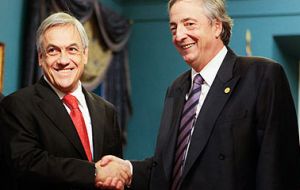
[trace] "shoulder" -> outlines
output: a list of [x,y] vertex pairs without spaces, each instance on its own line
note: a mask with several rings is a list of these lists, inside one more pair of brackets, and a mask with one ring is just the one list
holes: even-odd
[[4,97],[1,101],[0,108],[8,111],[9,110],[13,112],[15,111],[22,112],[26,112],[26,110],[34,110],[33,106],[34,107],[35,106],[34,101],[36,94],[34,88],[34,86],[30,86],[18,90]]
[[27,98],[32,98],[34,95],[35,94],[34,85],[30,86],[29,86],[18,90],[4,97],[3,101],[12,100],[12,99],[17,100],[24,101],[29,99]]
[[171,96],[175,95],[179,93],[183,93],[181,92],[186,89],[186,87],[190,85],[191,78],[190,76],[191,70],[188,70],[180,75],[169,85],[167,89],[166,96]]
[[281,64],[280,64],[274,60],[264,57],[258,57],[252,56],[248,57],[238,56],[236,62],[235,70],[238,70],[242,72],[254,72],[257,74],[266,76],[270,75],[274,75],[274,76],[284,72],[284,70]]
[[102,97],[92,92],[87,92],[89,91],[84,90],[84,92],[86,99],[87,103],[89,103],[93,104],[97,107],[106,109],[107,110],[115,111],[116,109],[114,105],[106,100]]
[[274,60],[264,57],[251,56],[247,57],[243,56],[238,56],[237,59],[236,63],[242,66],[249,66],[263,68],[281,68],[281,65],[277,62]]
[[188,70],[178,76],[172,83],[171,86],[171,88],[181,87],[183,85],[188,82],[190,82],[191,78],[190,75],[191,77],[191,70]]

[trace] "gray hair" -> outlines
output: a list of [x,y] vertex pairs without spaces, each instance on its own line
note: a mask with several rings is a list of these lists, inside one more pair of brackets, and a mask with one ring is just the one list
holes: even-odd
[[36,39],[36,43],[37,49],[40,53],[42,47],[43,37],[45,33],[49,28],[60,25],[66,25],[70,24],[74,26],[77,30],[79,33],[82,43],[84,49],[88,47],[88,43],[89,43],[87,35],[85,30],[82,24],[74,17],[66,13],[62,12],[58,12],[51,15],[44,20],[39,27],[37,31]]
[[[201,5],[207,17],[211,22],[215,19],[216,19],[222,22],[223,29],[221,33],[221,40],[223,41],[224,45],[228,45],[230,40],[232,27],[233,25],[233,21],[227,13],[225,6],[225,0],[190,0],[193,1],[197,1],[202,2]],[[175,3],[184,0],[169,0],[168,7],[169,12],[170,10]]]

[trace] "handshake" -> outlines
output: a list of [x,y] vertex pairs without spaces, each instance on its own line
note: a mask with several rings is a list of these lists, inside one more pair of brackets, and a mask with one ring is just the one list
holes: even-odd
[[95,175],[95,185],[97,188],[106,189],[110,189],[123,190],[125,186],[129,186],[131,182],[132,174],[132,166],[130,162],[111,155],[107,155],[109,156],[104,156],[102,159],[95,163],[96,172]]

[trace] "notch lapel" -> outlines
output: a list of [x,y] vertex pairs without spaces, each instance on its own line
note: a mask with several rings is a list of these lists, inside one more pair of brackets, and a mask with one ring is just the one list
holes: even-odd
[[103,140],[104,140],[103,136],[104,132],[103,133],[104,125],[104,119],[100,117],[105,115],[104,110],[98,105],[101,105],[101,103],[97,102],[93,96],[83,88],[83,91],[85,95],[86,100],[90,115],[91,119],[92,130],[93,138],[93,148],[94,152],[93,156],[93,160],[96,161],[100,160],[102,156],[103,150]]
[[162,156],[164,169],[166,177],[169,181],[171,178],[171,174],[173,167],[173,161],[176,144],[178,129],[182,111],[185,100],[185,96],[189,89],[191,83],[190,80],[190,69],[189,71],[185,73],[182,81],[178,84],[176,89],[175,89],[171,92],[170,93],[166,99],[164,107],[164,115],[161,120],[165,120],[167,121],[162,121],[161,126],[162,127],[167,128],[165,129],[167,136],[163,139],[165,143],[161,143],[165,146],[162,149]]
[[36,90],[38,94],[41,99],[37,102],[42,112],[53,122],[54,126],[58,128],[65,136],[75,148],[78,152],[82,158],[87,160],[87,156],[86,155],[83,147],[74,125],[68,113],[63,104],[57,95],[52,89],[46,81],[42,78],[38,83],[36,87]]

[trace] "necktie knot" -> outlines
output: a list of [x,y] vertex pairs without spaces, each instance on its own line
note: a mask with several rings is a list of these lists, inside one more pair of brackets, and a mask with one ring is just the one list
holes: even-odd
[[197,74],[194,78],[193,84],[194,83],[195,85],[195,83],[199,85],[203,84],[204,80],[200,74]]
[[66,94],[63,98],[63,102],[67,105],[68,108],[72,110],[73,109],[78,109],[78,101],[76,97],[70,94]]

